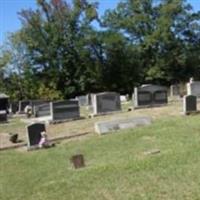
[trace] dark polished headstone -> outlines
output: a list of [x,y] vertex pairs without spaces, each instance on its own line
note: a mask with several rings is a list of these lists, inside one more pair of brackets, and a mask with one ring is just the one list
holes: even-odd
[[50,103],[46,103],[44,104],[35,106],[34,109],[34,113],[35,117],[39,117],[50,116],[51,114],[50,107]]
[[95,115],[107,113],[119,111],[121,111],[121,107],[120,94],[119,94],[115,92],[105,92],[103,93],[98,93],[93,95],[92,98],[93,114]]
[[184,95],[183,102],[183,110],[184,114],[188,114],[192,113],[197,112],[197,97],[192,95],[186,95],[185,97]]
[[63,120],[74,119],[80,118],[80,111],[79,102],[76,100],[64,100],[66,101],[62,101],[52,102],[51,105],[51,112],[52,120],[55,121]]
[[10,108],[12,113],[14,114],[18,112],[19,110],[19,102],[15,101],[14,101],[10,103]]
[[38,145],[41,138],[41,132],[47,131],[46,130],[45,125],[42,123],[35,123],[33,124],[32,124],[28,126],[27,125],[27,130],[28,144],[28,148],[32,148],[30,147],[34,146]]
[[7,122],[7,111],[5,110],[0,110],[0,123],[3,122]]
[[143,85],[140,87],[134,89],[134,96],[133,94],[134,100],[134,106],[135,108],[144,107],[148,107],[162,105],[167,104],[168,102],[167,88],[163,86],[153,85],[149,84],[147,85]]

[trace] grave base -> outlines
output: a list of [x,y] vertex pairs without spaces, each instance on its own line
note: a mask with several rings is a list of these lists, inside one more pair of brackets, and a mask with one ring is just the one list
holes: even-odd
[[135,128],[139,126],[150,125],[152,123],[152,119],[149,117],[133,117],[135,118],[130,118],[122,119],[112,120],[103,122],[99,122],[95,123],[95,132],[102,135],[102,134],[106,134],[110,132],[117,131],[123,129]]
[[67,122],[78,120],[84,119],[84,117],[78,117],[76,118],[69,119],[57,120],[50,120],[49,123],[51,124],[55,124]]
[[181,112],[182,115],[195,115],[200,114],[200,111],[195,111],[191,112],[192,111],[188,112]]

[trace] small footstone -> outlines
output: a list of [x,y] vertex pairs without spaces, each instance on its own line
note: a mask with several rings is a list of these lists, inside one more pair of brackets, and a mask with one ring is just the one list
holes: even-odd
[[80,168],[85,167],[84,156],[81,154],[77,154],[79,155],[75,155],[71,157],[71,161],[73,164],[75,169],[76,169]]

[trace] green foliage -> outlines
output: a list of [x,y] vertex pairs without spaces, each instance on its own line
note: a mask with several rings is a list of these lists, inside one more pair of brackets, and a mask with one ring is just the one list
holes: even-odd
[[[191,12],[191,7],[182,0],[167,1],[159,1],[161,2],[150,0],[136,0],[134,1],[128,0],[119,4],[115,11],[109,11],[105,14],[104,23],[106,26],[116,31],[123,32],[128,38],[132,46],[139,50],[143,62],[141,66],[137,66],[141,68],[141,78],[143,75],[143,81],[148,80],[154,81],[158,80],[164,82],[183,81],[187,80],[190,76],[195,76],[198,78],[200,74],[198,62],[199,58],[198,54],[200,46],[200,13],[195,13]],[[196,64],[188,68],[188,63],[191,62],[191,50],[195,48],[193,60]]]
[[[194,12],[189,4],[182,0],[165,0],[161,1],[153,0],[125,0],[120,2],[115,10],[107,10],[101,20],[99,19],[97,9],[98,3],[90,3],[86,0],[73,0],[71,5],[65,0],[38,0],[36,10],[22,10],[20,13],[20,18],[22,22],[22,28],[17,32],[12,34],[9,38],[9,44],[3,48],[0,58],[0,90],[5,91],[6,87],[9,94],[13,99],[33,98],[52,99],[73,97],[80,94],[99,91],[112,90],[122,93],[131,93],[134,86],[147,82],[154,82],[167,85],[174,82],[186,82],[191,76],[198,80],[200,76],[200,12]],[[102,29],[94,29],[93,21],[98,22]]]
[[55,100],[62,99],[62,95],[61,92],[55,90],[57,89],[53,88],[48,88],[43,84],[42,83],[38,89],[38,99],[47,100]]

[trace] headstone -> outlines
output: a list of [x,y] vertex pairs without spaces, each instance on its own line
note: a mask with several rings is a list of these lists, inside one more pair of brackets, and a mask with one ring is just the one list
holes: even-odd
[[23,100],[19,101],[19,108],[18,112],[19,114],[23,114],[24,112],[24,110],[27,105],[31,105],[31,101],[29,100]]
[[33,147],[37,147],[40,141],[41,137],[41,132],[42,132],[46,131],[45,126],[44,124],[40,123],[36,123],[32,124],[28,126],[27,127],[27,131],[28,145],[28,149],[31,149]]
[[71,161],[73,164],[75,169],[81,168],[86,166],[85,165],[84,158],[82,154],[77,154],[79,155],[75,155],[71,157]]
[[86,100],[87,102],[86,101],[87,106],[91,106],[92,104],[92,94],[90,93],[86,95]]
[[55,121],[60,121],[65,120],[76,119],[80,118],[80,111],[79,102],[76,100],[64,100],[66,101],[61,101],[53,102],[49,103],[51,104],[51,112],[52,120]]
[[93,115],[104,114],[112,112],[121,111],[121,107],[120,96],[118,93],[112,92],[103,92],[105,93],[100,93],[92,95],[92,103]]
[[0,123],[3,122],[7,122],[7,114],[6,110],[0,110]]
[[170,88],[170,95],[171,97],[175,97],[180,96],[180,86],[178,85],[171,85]]
[[0,93],[0,122],[6,122],[7,120],[8,106],[9,108],[8,102],[8,98],[10,98],[6,95],[2,93]]
[[162,86],[154,85],[148,84],[150,85],[142,85],[141,87],[135,88],[134,89],[134,106],[135,108],[144,107],[149,107],[161,105],[167,104],[168,102],[167,88]]
[[45,104],[47,104],[51,102],[48,100],[31,100],[31,104],[34,116],[36,114],[35,111],[35,107]]
[[8,107],[9,107],[8,101],[9,97],[6,95],[2,93],[0,93],[0,110],[4,110],[8,111]]
[[152,123],[152,119],[149,117],[133,117],[135,118],[122,119],[112,120],[105,122],[99,122],[95,123],[95,132],[99,133],[100,134],[104,134],[108,133],[112,131],[115,131],[123,129],[134,128],[139,126],[150,125]]
[[200,81],[189,81],[191,82],[187,83],[187,95],[193,95],[198,97],[196,98],[200,98]]
[[127,100],[127,96],[125,95],[120,95],[120,101],[122,102],[126,102]]
[[197,112],[197,97],[192,95],[186,95],[185,97],[184,95],[183,102],[183,112],[184,114],[188,114]]
[[14,101],[10,103],[10,109],[11,113],[15,114],[16,113],[19,111],[19,103],[20,102]]
[[87,95],[78,96],[74,99],[77,100],[79,101],[79,106],[91,106],[92,102],[91,101],[91,94],[87,94]]
[[38,105],[34,106],[34,113],[35,117],[41,117],[50,116],[51,114],[50,107],[50,103],[44,103],[46,104]]
[[87,106],[88,104],[86,103],[88,103],[87,99],[87,95],[83,96],[79,96],[75,98],[78,100],[79,104],[79,106]]

